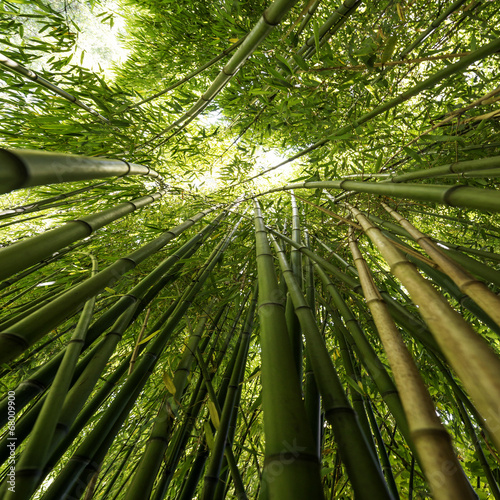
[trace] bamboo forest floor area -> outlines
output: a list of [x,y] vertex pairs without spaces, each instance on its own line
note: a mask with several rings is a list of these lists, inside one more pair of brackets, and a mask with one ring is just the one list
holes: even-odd
[[0,498],[7,500],[190,500],[255,499],[264,500],[447,500],[500,499],[500,4],[496,0],[2,0],[0,10]]

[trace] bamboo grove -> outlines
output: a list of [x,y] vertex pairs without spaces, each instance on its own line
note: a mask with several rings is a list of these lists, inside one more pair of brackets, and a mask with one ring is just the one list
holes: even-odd
[[[234,1],[106,0],[6,0],[0,3],[0,304],[1,445],[0,492],[1,499],[276,499],[500,499],[500,236],[499,15],[498,2],[477,0],[403,1],[315,0]],[[118,14],[127,26],[120,38],[129,55],[110,72],[86,66],[79,40],[92,21],[104,32]]]

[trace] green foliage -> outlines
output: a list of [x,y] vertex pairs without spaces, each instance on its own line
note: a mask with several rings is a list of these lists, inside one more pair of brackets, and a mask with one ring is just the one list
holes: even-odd
[[[159,180],[135,177],[42,186],[12,192],[0,198],[0,245],[4,247],[167,186],[173,189],[160,200],[119,219],[72,246],[0,284],[2,331],[90,277],[90,261],[81,251],[95,255],[102,270],[203,209],[217,209],[97,295],[95,319],[99,320],[151,271],[227,207],[228,215],[194,254],[182,258],[173,279],[153,297],[150,287],[107,364],[85,407],[108,388],[105,381],[122,367],[123,374],[87,417],[59,461],[53,465],[39,492],[44,492],[111,406],[127,376],[128,364],[141,330],[153,343],[160,318],[191,285],[216,246],[243,217],[228,248],[178,324],[151,374],[104,456],[95,487],[95,498],[120,498],[141,458],[157,415],[167,396],[163,374],[173,375],[201,313],[210,313],[201,349],[216,391],[223,388],[247,307],[245,297],[257,279],[254,233],[247,201],[228,206],[237,200],[292,182],[366,178],[371,175],[396,174],[499,155],[498,94],[469,107],[498,86],[499,58],[494,54],[299,158],[265,174],[267,170],[332,134],[435,74],[440,69],[499,37],[500,14],[494,2],[464,2],[437,26],[431,23],[453,2],[367,0],[349,11],[332,33],[322,36],[321,27],[342,2],[323,1],[300,32],[301,13],[310,2],[298,3],[256,50],[199,118],[173,135],[156,135],[173,123],[204,94],[231,54],[176,88],[144,104],[137,105],[220,54],[252,29],[270,2],[159,0],[86,1],[6,0],[0,5],[0,52],[73,95],[109,119],[107,124],[48,90],[0,65],[0,146],[115,158],[152,167],[164,176]],[[491,477],[500,482],[497,450],[457,379],[418,334],[425,330],[417,308],[372,244],[360,235],[360,247],[380,287],[402,307],[408,316],[396,317],[406,344],[430,392],[439,415],[453,439],[461,464],[480,498],[499,498]],[[382,437],[401,498],[407,498],[412,484],[414,498],[429,498],[429,487],[411,449],[349,337],[347,344],[359,380],[348,373],[338,340],[339,324],[324,305],[327,295],[317,279],[315,313],[339,379],[352,401],[354,394],[369,400]],[[330,274],[389,375],[392,371],[368,310],[352,281],[356,279],[347,241],[347,210],[319,189],[299,192],[300,224],[309,231],[312,250],[348,275]],[[460,245],[462,251],[499,272],[500,228],[493,212],[384,198],[422,231],[445,244]],[[260,323],[256,317],[238,407],[228,433],[248,497],[258,496],[265,453],[262,409]],[[158,476],[154,485],[157,497],[168,477],[167,498],[178,498],[185,480],[216,435],[205,394],[198,414],[188,405],[201,371],[195,362],[173,423],[165,460],[173,465],[172,476]],[[68,343],[79,316],[62,317],[57,327],[13,361],[1,366],[3,390],[10,390],[55,359]],[[354,497],[331,426],[323,427],[321,483],[328,498]],[[498,354],[500,329],[465,304],[444,279],[422,272]],[[128,51],[127,59],[104,70],[90,64],[90,55],[109,67],[111,56],[101,45],[82,47],[83,33],[107,29],[121,18],[127,24],[118,40]],[[291,209],[289,192],[273,192],[260,197],[264,223],[288,236],[291,232]],[[454,177],[422,179],[422,184],[460,185],[497,190],[498,176]],[[350,204],[391,223],[377,196],[357,193],[349,196]],[[176,436],[188,423],[183,451],[175,455]],[[37,411],[34,392],[19,413]],[[234,496],[234,480],[227,476],[226,499]],[[407,54],[406,49],[433,25],[433,29]],[[345,222],[317,209],[317,205],[333,210]],[[402,239],[420,256],[418,245],[402,235]],[[213,311],[226,307],[217,322]],[[19,440],[17,458],[25,445]]]

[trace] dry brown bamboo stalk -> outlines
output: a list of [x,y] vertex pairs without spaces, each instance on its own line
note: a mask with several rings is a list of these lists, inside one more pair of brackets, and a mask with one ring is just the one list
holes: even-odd
[[431,238],[414,227],[410,222],[386,204],[382,203],[384,208],[413,238],[418,243],[445,274],[449,276],[463,293],[469,296],[500,326],[500,297],[490,291],[484,283],[478,280],[471,275],[457,263],[446,255],[431,239]]
[[494,440],[497,447],[500,447],[500,359],[488,345],[447,302],[441,294],[436,291],[432,284],[421,276],[413,265],[406,260],[401,252],[356,208],[346,204],[361,225],[364,231],[378,249],[390,266],[392,272],[404,285],[448,361],[459,377],[475,404]]
[[359,277],[365,299],[371,312],[389,361],[408,422],[411,439],[419,456],[419,460],[429,484],[435,500],[452,500],[476,498],[455,454],[450,437],[437,415],[433,403],[415,364],[398,331],[383,299],[374,283],[371,273],[355,241],[354,232],[350,228],[349,243]]

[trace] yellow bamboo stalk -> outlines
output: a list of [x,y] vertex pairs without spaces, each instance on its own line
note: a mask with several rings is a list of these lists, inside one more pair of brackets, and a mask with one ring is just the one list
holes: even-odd
[[404,285],[423,318],[448,361],[459,377],[475,404],[493,438],[497,447],[500,448],[500,359],[489,346],[464,320],[447,302],[442,295],[435,290],[431,283],[423,278],[412,264],[407,261],[402,253],[356,208],[346,204],[361,225],[364,231],[374,244],[390,266],[392,272]]
[[352,229],[350,229],[349,244],[359,276],[365,299],[370,310],[389,361],[407,419],[411,438],[419,457],[419,461],[429,484],[435,500],[448,500],[475,499],[476,497],[462,469],[453,449],[451,438],[436,413],[433,403],[415,364],[400,335],[383,299],[374,283],[371,273],[357,246]]
[[500,326],[500,297],[490,291],[484,283],[478,280],[471,275],[457,263],[449,257],[432,241],[430,237],[420,231],[416,228],[406,219],[386,204],[382,203],[384,208],[412,237],[440,268],[444,273],[450,277],[462,292],[470,297]]

